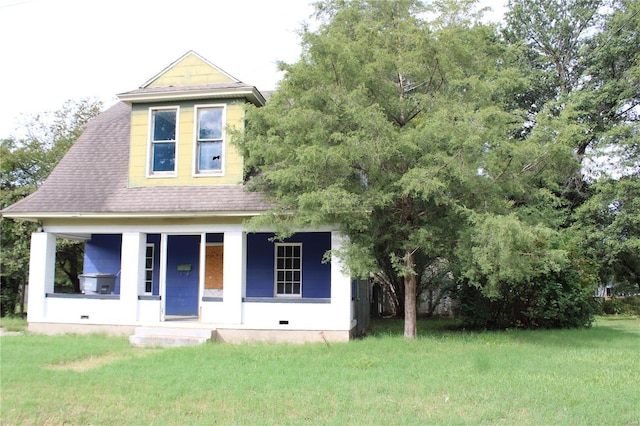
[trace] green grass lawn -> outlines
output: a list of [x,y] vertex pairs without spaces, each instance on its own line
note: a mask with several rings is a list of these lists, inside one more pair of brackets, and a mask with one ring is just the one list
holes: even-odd
[[129,346],[127,339],[98,336],[45,336],[29,334],[1,337],[1,425],[84,424],[127,425],[292,424],[460,424],[553,425],[557,424],[640,425],[640,319],[627,317],[599,318],[592,329],[572,330],[483,332],[453,331],[447,321],[420,321],[420,338],[404,342],[401,321],[387,320],[377,323],[371,337],[342,344],[278,345],[239,345],[219,344],[167,349],[142,349]]

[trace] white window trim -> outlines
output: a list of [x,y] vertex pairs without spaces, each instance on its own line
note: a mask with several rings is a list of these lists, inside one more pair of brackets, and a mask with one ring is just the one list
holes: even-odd
[[[224,176],[225,172],[226,158],[226,147],[227,143],[226,130],[226,124],[227,104],[200,104],[194,106],[193,129],[193,153],[192,176],[197,178],[200,177]],[[198,164],[199,160],[198,151],[198,113],[199,109],[206,109],[209,108],[222,108],[222,135],[221,170],[205,171],[198,171]]]
[[[220,247],[224,247],[224,242],[216,242],[212,243],[206,242],[206,237],[207,233],[204,233],[201,238],[204,243],[204,249],[201,248],[201,252],[200,265],[201,265],[200,272],[200,280],[199,278],[200,286],[200,290],[201,297],[206,295],[205,283],[206,279],[206,247],[212,247],[210,246]],[[219,291],[223,298],[224,290],[224,278],[223,281],[223,288]],[[218,297],[217,295],[213,297]],[[224,270],[224,263],[223,268]]]
[[[152,294],[153,292],[153,279],[155,263],[155,244],[153,243],[148,243],[147,242],[146,247],[147,248],[151,247],[152,251],[152,264],[151,269],[147,268],[146,265],[147,256],[146,255],[146,248],[145,251],[145,279],[144,281],[145,289],[144,293],[148,295]],[[146,274],[150,269],[152,274],[151,285],[151,291],[146,291],[146,282],[147,284]]]
[[[147,150],[146,173],[146,178],[172,178],[177,177],[178,173],[179,140],[180,122],[180,105],[175,105],[173,106],[150,107],[148,111],[147,140]],[[173,172],[152,172],[153,150],[153,112],[162,110],[176,110],[176,127],[175,131],[176,135],[175,144],[175,167]]]
[[[275,243],[274,248],[274,297],[279,298],[302,298],[303,290],[303,258],[302,243]],[[299,294],[278,294],[277,289],[277,284],[278,282],[277,277],[278,269],[277,265],[278,255],[278,247],[282,246],[296,246],[300,248],[300,292]]]

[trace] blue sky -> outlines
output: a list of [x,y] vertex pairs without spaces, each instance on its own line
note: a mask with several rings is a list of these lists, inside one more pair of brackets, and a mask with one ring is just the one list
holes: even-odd
[[[277,61],[294,62],[300,53],[297,31],[313,11],[307,0],[120,0],[0,0],[0,117],[0,138],[16,135],[26,116],[59,109],[66,100],[95,96],[109,106],[116,102],[115,94],[135,89],[189,50],[195,51],[235,77],[262,90],[274,89],[281,77],[276,68]],[[485,4],[502,11],[503,0],[484,0]]]

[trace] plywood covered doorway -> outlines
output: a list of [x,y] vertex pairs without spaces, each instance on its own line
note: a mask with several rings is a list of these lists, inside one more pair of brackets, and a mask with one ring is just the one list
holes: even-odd
[[221,294],[223,288],[223,255],[224,249],[223,245],[207,245],[206,248],[205,275],[205,290],[219,290]]

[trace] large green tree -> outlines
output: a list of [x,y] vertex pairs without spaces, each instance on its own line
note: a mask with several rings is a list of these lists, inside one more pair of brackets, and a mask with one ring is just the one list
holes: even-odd
[[[628,225],[623,233],[619,224],[623,219],[627,223],[636,214],[633,188],[639,178],[640,152],[640,3],[632,0],[577,0],[561,1],[533,0],[529,1],[511,0],[507,20],[506,39],[515,45],[523,45],[523,66],[532,70],[544,86],[532,86],[531,94],[523,98],[522,106],[531,112],[525,135],[545,133],[547,129],[553,129],[552,139],[572,147],[582,167],[566,176],[564,188],[560,184],[554,191],[576,214],[567,216],[565,225],[574,224],[566,232],[577,231],[582,252],[599,265],[604,281],[610,280],[613,267],[619,281],[635,281],[633,268],[621,267],[629,264],[624,253],[636,254],[628,249],[638,237],[636,228]],[[625,278],[620,275],[623,270],[630,274]],[[545,107],[551,114],[539,113]],[[616,182],[622,176],[626,176],[622,181]]]
[[541,86],[535,87],[538,92],[537,96],[555,97],[571,92],[579,83],[581,72],[584,66],[581,59],[581,50],[587,39],[586,34],[596,27],[600,18],[599,9],[604,6],[607,0],[508,0],[507,23],[505,34],[510,42],[524,45],[524,58],[528,67],[542,77],[541,82],[547,85],[547,89],[543,91]]
[[582,78],[584,84],[573,93],[572,101],[576,104],[579,120],[589,123],[589,131],[584,143],[578,149],[590,150],[602,158],[614,158],[618,162],[599,169],[600,175],[619,176],[625,174],[637,174],[640,164],[640,3],[632,0],[616,0],[611,3],[611,13],[604,22],[601,30],[588,40],[584,50],[584,70]]
[[[617,152],[636,167],[637,146],[635,126],[638,119],[640,100],[640,66],[638,61],[640,53],[640,6],[635,0],[509,0],[504,33],[506,40],[514,46],[522,46],[521,66],[535,77],[527,91],[519,99],[519,105],[529,111],[529,119],[523,126],[523,135],[528,135],[538,124],[539,113],[546,105],[556,118],[572,125],[572,135],[558,135],[569,140],[583,166],[588,166],[587,157],[600,153],[610,157],[612,152]],[[586,185],[578,174],[567,182],[573,190],[582,191]],[[584,193],[572,201],[578,204],[584,200]]]
[[[0,208],[6,207],[20,200],[36,190],[42,183],[82,132],[86,123],[100,112],[103,103],[95,99],[88,98],[75,101],[71,100],[65,102],[59,110],[43,113],[29,118],[23,128],[21,137],[4,139],[0,144]],[[27,283],[30,235],[35,229],[35,224],[0,218],[0,246],[2,316],[12,314]],[[68,279],[73,289],[79,291],[77,277],[80,272],[82,248],[77,242],[59,241],[56,260],[60,270]]]
[[[613,270],[620,281],[620,272],[627,273],[626,281],[635,281],[634,246],[636,239],[632,217],[637,214],[632,188],[637,178],[631,176],[620,182],[597,183],[591,188],[594,171],[587,168],[587,159],[599,150],[615,160],[608,172],[615,175],[637,173],[638,161],[638,21],[638,2],[582,0],[556,1],[531,1],[511,0],[507,15],[506,40],[513,49],[521,49],[518,64],[533,77],[525,90],[515,98],[515,104],[528,112],[516,137],[521,139],[524,150],[533,149],[530,162],[523,169],[531,169],[529,193],[513,192],[507,196],[514,204],[513,215],[493,216],[479,215],[474,217],[474,224],[460,248],[461,274],[472,288],[461,291],[462,305],[475,322],[491,326],[577,326],[589,324],[591,315],[586,301],[598,283],[598,270],[602,279],[609,280]],[[559,154],[567,160],[555,163],[556,171],[543,166]]]
[[599,271],[602,283],[616,286],[619,292],[633,294],[640,293],[640,176],[625,176],[620,179],[603,179],[594,184],[592,188],[593,193],[585,203],[577,209],[575,216],[576,220],[573,226],[573,230],[586,255],[599,261]]
[[640,206],[638,202],[640,185],[640,30],[640,3],[632,0],[616,0],[611,3],[611,13],[603,24],[602,30],[588,40],[585,55],[584,86],[573,93],[572,100],[575,104],[579,120],[589,123],[590,148],[601,165],[595,169],[591,163],[587,176],[591,183],[588,199],[576,211],[572,228],[585,252],[598,263],[601,279],[604,284],[617,284],[619,289],[626,285],[628,293],[638,292],[640,288]]
[[328,0],[317,5],[318,29],[302,31],[303,56],[296,64],[281,64],[286,76],[265,107],[248,111],[248,126],[238,144],[245,158],[250,185],[277,203],[272,212],[257,219],[256,224],[276,225],[283,236],[296,227],[338,223],[351,242],[343,253],[353,274],[382,270],[403,283],[406,339],[416,336],[416,294],[419,275],[436,260],[452,258],[460,232],[466,225],[470,209],[502,211],[510,208],[501,191],[509,191],[516,174],[506,171],[529,159],[508,137],[524,118],[522,112],[509,106],[513,95],[527,80],[509,64],[510,58],[493,27],[480,24],[465,13],[456,13],[455,2],[442,2],[443,8],[427,14],[421,2],[409,0],[392,2]]

